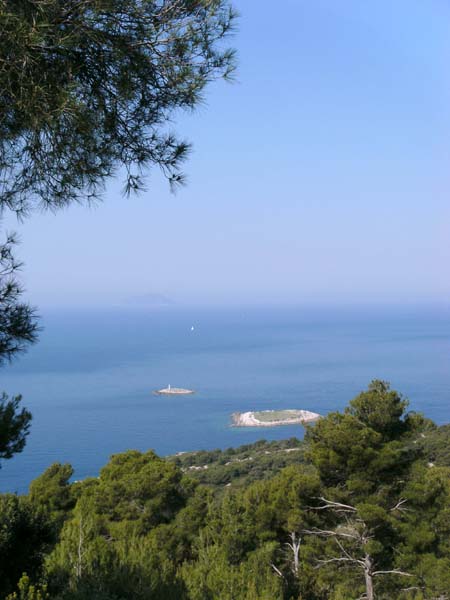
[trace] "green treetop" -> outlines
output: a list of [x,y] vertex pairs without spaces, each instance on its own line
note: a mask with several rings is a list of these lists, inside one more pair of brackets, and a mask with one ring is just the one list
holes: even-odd
[[160,167],[172,184],[181,181],[180,164],[185,159],[189,145],[167,132],[166,123],[180,109],[192,109],[197,106],[207,83],[218,77],[228,77],[234,68],[233,51],[220,44],[233,26],[234,13],[227,0],[66,0],[0,0],[0,15],[0,207],[7,207],[23,215],[38,203],[54,208],[98,194],[105,180],[121,166],[125,167],[127,190],[140,188],[142,173],[154,165]]

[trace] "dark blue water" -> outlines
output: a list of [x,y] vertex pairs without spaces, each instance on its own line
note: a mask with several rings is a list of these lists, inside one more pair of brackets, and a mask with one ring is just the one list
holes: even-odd
[[[0,389],[10,394],[21,393],[34,416],[31,433],[24,453],[2,463],[0,474],[0,490],[24,492],[33,478],[55,461],[73,463],[76,479],[95,475],[111,454],[133,448],[144,450],[152,448],[162,455],[181,451],[233,446],[255,441],[263,437],[271,439],[302,435],[302,428],[296,426],[261,429],[234,429],[229,426],[231,412],[275,408],[303,408],[324,414],[341,408],[374,378],[383,378],[409,397],[412,409],[422,411],[439,423],[450,422],[450,313],[443,310],[377,311],[249,310],[211,311],[166,309],[44,314],[41,341],[12,366],[1,370]],[[154,396],[151,391],[169,384],[197,390],[196,395],[180,397]]]

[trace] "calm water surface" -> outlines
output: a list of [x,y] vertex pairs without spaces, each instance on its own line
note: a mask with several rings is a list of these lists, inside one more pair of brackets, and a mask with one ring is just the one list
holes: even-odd
[[[0,377],[0,389],[12,394],[21,393],[34,418],[26,449],[21,455],[3,463],[0,472],[0,490],[25,492],[31,480],[54,461],[71,462],[77,479],[96,474],[111,454],[133,448],[144,450],[152,448],[162,455],[187,450],[221,448],[252,442],[263,437],[271,439],[302,435],[301,427],[294,426],[262,429],[234,429],[229,426],[231,412],[262,409],[302,408],[321,413],[340,409],[374,378],[383,378],[410,398],[411,409],[422,411],[439,423],[450,422],[450,313],[444,310],[392,311],[233,310],[227,311],[165,309],[126,310],[67,313],[55,312],[44,315],[41,341],[12,366],[2,369]],[[154,396],[151,391],[169,385],[196,389],[196,395],[181,397]]]

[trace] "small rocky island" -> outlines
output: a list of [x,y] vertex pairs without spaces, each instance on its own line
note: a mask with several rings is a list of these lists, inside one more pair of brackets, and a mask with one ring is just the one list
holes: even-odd
[[283,410],[268,410],[252,412],[232,413],[232,425],[236,427],[262,427],[299,424],[315,421],[320,418],[319,414],[305,410],[287,409]]
[[187,389],[181,388],[173,387],[169,384],[167,388],[159,389],[161,390],[156,390],[154,393],[158,395],[180,395],[193,394],[194,390]]

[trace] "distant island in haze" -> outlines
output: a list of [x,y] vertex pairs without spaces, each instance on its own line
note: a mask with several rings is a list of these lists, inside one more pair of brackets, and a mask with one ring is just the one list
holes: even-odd
[[163,294],[159,293],[149,293],[136,296],[132,297],[127,300],[127,304],[134,306],[145,307],[161,307],[172,306],[174,303],[172,299]]

